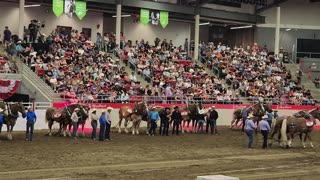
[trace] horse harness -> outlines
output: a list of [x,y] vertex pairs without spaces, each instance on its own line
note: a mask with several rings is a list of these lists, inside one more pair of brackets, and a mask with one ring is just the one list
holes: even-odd
[[14,113],[12,113],[11,106],[11,104],[10,103],[6,103],[6,106],[5,107],[8,113],[8,115],[9,117],[18,118],[19,116],[18,112]]

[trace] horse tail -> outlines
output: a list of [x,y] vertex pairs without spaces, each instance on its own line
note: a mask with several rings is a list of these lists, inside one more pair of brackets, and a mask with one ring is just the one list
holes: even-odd
[[48,123],[52,115],[53,109],[52,108],[48,108],[46,112],[45,118],[45,122]]
[[286,144],[284,145],[286,145],[288,140],[287,137],[287,118],[286,118],[282,121],[281,128],[281,142]]

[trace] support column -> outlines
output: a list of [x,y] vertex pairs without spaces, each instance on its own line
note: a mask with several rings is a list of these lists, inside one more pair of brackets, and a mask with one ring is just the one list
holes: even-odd
[[19,38],[23,40],[24,32],[24,13],[25,15],[24,11],[25,12],[24,8],[25,4],[25,0],[20,0],[19,7],[19,29],[18,34]]
[[193,59],[194,61],[198,60],[199,52],[199,30],[200,16],[201,15],[197,14],[195,16],[195,30],[194,45],[194,55]]
[[274,51],[277,56],[279,53],[280,37],[280,6],[278,6],[276,10],[277,11],[276,14],[276,21],[275,36],[275,44],[274,49],[275,47]]
[[116,19],[116,44],[118,44],[120,48],[120,39],[121,25],[121,9],[122,5],[120,3],[118,4],[117,4]]

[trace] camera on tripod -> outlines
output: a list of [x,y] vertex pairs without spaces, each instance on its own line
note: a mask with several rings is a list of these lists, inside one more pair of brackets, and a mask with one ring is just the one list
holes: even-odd
[[31,21],[31,22],[29,26],[29,30],[34,30],[32,31],[38,32],[40,29],[45,27],[44,21],[41,21],[34,19],[32,20]]

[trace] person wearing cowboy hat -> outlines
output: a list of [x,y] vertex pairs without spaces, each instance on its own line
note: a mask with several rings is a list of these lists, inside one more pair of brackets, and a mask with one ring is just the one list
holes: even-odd
[[160,123],[159,134],[163,136],[169,136],[168,131],[169,131],[169,127],[170,113],[170,108],[168,107],[166,107],[162,112],[160,115],[161,121],[160,119]]
[[106,116],[106,111],[103,111],[101,115],[100,116],[99,120],[100,126],[99,137],[99,141],[104,141],[105,139],[106,124],[107,122],[106,123],[106,118],[105,114]]
[[80,110],[79,108],[75,108],[71,116],[72,123],[73,129],[72,137],[75,139],[76,139],[76,135],[78,128],[78,122],[79,118],[78,113]]
[[178,106],[175,106],[174,111],[173,111],[171,116],[171,120],[173,120],[174,124],[173,122],[172,136],[176,130],[176,135],[179,135],[179,127],[182,120],[182,116]]
[[0,135],[1,133],[1,132],[3,124],[4,119],[3,112],[4,111],[1,107],[0,110]]
[[92,140],[96,140],[96,131],[98,123],[99,118],[96,112],[97,112],[97,109],[92,109],[91,116],[91,121],[92,131],[91,138]]
[[110,135],[111,125],[111,112],[113,108],[112,107],[108,107],[106,113],[105,118],[106,116],[106,124],[105,137],[105,141],[111,141]]
[[26,124],[26,141],[32,141],[33,139],[33,135],[34,125],[37,119],[37,117],[32,107],[29,107],[26,116],[27,123]]
[[206,129],[206,133],[210,132],[209,131],[209,128],[210,126],[211,134],[217,135],[215,134],[218,134],[216,122],[219,116],[217,111],[215,110],[215,106],[212,106],[211,109],[209,116],[207,120]]
[[149,135],[155,136],[153,135],[155,135],[155,131],[157,127],[157,121],[160,120],[160,117],[158,112],[157,112],[155,107],[152,107],[150,112],[148,113],[148,117],[150,120],[151,126],[149,130]]

